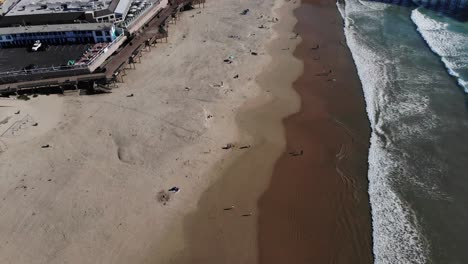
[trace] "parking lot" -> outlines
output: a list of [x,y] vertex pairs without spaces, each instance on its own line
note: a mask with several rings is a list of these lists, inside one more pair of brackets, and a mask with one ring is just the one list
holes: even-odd
[[0,72],[15,71],[27,68],[45,68],[54,66],[55,67],[67,65],[70,60],[78,61],[87,48],[91,47],[91,45],[83,44],[78,44],[74,45],[50,45],[45,51],[32,52],[28,51],[26,47],[18,48],[4,48],[0,49]]

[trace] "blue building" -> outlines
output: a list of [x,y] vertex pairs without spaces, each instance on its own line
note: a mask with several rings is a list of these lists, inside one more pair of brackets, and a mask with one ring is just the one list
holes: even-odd
[[111,42],[117,38],[122,33],[111,23],[87,23],[83,24],[71,24],[49,25],[23,26],[0,28],[0,47],[10,47],[30,45],[39,40],[44,43],[53,44],[91,43]]

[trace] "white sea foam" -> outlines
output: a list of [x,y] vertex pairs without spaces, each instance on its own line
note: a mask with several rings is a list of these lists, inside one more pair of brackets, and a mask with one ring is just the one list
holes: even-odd
[[[379,24],[383,15],[381,10],[373,5],[372,9],[363,5],[357,0],[346,0],[345,5],[337,4],[345,22],[345,35],[361,80],[365,97],[367,110],[372,129],[371,142],[369,153],[369,193],[372,212],[373,230],[373,250],[376,264],[409,263],[428,263],[428,247],[410,206],[401,199],[394,187],[395,175],[405,167],[401,158],[387,150],[389,141],[381,136],[385,134],[384,125],[389,122],[393,122],[406,113],[422,112],[426,109],[428,102],[424,97],[418,105],[404,104],[402,110],[391,106],[392,100],[386,96],[385,89],[389,87],[391,82],[388,77],[389,73],[389,59],[381,55],[381,51],[369,41],[370,36],[366,34],[365,25],[355,23],[365,17],[369,18],[368,23]],[[412,102],[418,98],[410,98]]]
[[362,5],[374,10],[383,10],[391,6],[392,5],[380,2],[376,2],[363,0],[359,0],[359,3]]
[[441,59],[448,71],[450,75],[456,77],[459,85],[468,93],[468,24],[455,21],[449,18],[436,15],[430,11],[419,8],[412,11],[411,18],[416,25],[418,30],[429,46]]

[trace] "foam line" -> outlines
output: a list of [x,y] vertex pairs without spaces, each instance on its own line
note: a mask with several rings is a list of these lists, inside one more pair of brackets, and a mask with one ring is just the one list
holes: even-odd
[[[345,35],[362,84],[366,103],[366,108],[372,128],[371,141],[369,153],[369,170],[368,174],[369,182],[369,194],[372,212],[373,238],[373,250],[376,264],[411,263],[428,263],[428,247],[410,206],[399,196],[393,183],[395,171],[404,166],[401,162],[401,157],[394,156],[387,148],[388,141],[385,137],[383,126],[386,120],[393,118],[391,111],[381,112],[389,103],[384,90],[390,88],[392,81],[388,75],[389,58],[381,55],[379,48],[374,46],[368,39],[376,36],[365,34],[365,25],[359,24],[365,16],[367,24],[372,18],[376,24],[381,23],[383,13],[386,8],[384,3],[380,9],[374,3],[371,7],[362,4],[357,0],[346,0],[345,3],[336,3],[345,23]],[[384,119],[381,115],[387,115]]]

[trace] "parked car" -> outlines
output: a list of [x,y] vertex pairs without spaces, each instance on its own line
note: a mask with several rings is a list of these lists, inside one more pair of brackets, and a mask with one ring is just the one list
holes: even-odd
[[32,46],[28,49],[30,52],[34,52],[45,51],[47,49],[47,45],[43,43],[39,40],[36,40]]

